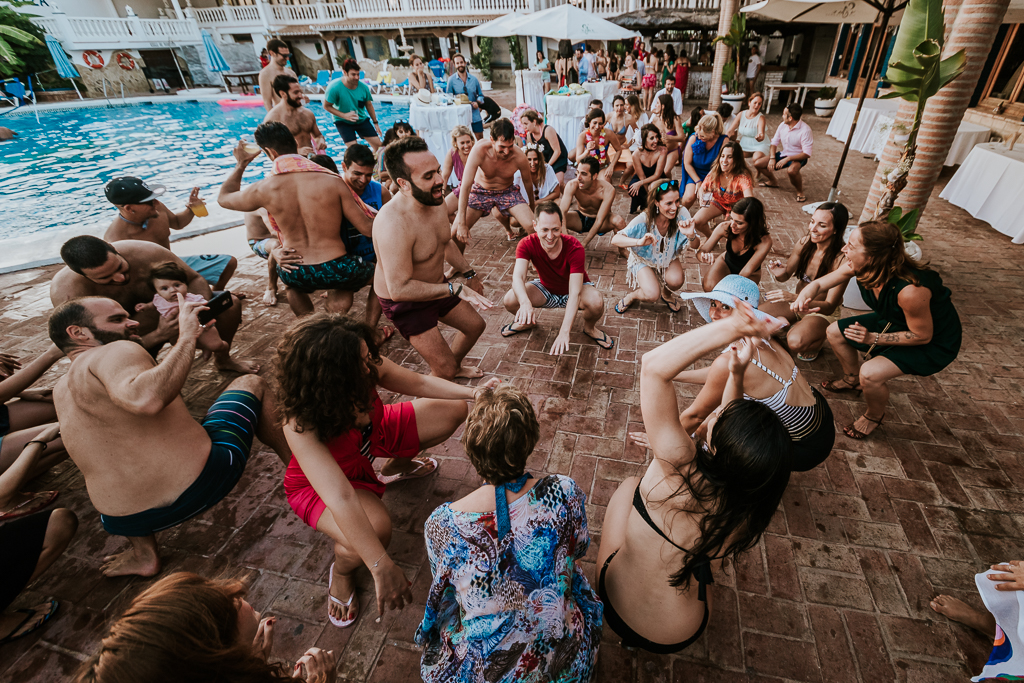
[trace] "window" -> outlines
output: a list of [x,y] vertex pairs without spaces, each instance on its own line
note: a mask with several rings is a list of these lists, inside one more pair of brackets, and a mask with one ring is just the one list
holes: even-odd
[[252,44],[253,42],[252,36],[249,34],[230,34],[235,43],[247,43]]
[[363,36],[364,53],[367,59],[378,61],[384,60],[390,58],[390,51],[387,43],[381,36]]
[[986,85],[985,96],[1000,100],[1007,100],[1019,102],[1024,102],[1024,96],[1022,86],[1024,82],[1024,32],[1019,24],[1011,26],[1002,42],[994,47],[998,52],[994,65]]

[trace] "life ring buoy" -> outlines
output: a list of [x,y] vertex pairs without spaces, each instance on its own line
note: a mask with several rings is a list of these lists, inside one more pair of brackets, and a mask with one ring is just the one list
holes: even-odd
[[87,50],[83,52],[83,59],[86,65],[96,70],[103,68],[104,64],[104,60],[100,52],[93,50]]
[[118,66],[124,70],[129,71],[134,70],[136,66],[135,60],[131,54],[126,52],[118,52],[115,57]]

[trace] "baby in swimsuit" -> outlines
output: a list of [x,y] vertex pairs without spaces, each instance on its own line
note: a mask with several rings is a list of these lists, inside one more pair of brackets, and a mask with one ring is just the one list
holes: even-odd
[[[182,294],[186,302],[206,304],[207,300],[200,295],[188,292],[186,281],[186,274],[182,268],[173,262],[168,262],[155,267],[151,273],[151,284],[156,291],[152,303],[163,318],[176,318],[179,308],[178,293]],[[212,320],[197,339],[197,346],[202,350],[204,359],[208,359],[214,352],[229,350],[229,344],[220,337]],[[143,309],[147,304],[137,304],[136,311]]]

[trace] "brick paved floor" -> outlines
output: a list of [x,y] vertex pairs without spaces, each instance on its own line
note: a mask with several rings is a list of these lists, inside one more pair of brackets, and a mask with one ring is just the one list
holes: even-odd
[[[823,467],[794,476],[781,508],[761,543],[716,580],[713,617],[705,635],[681,656],[654,656],[622,649],[608,629],[597,663],[597,681],[961,681],[979,669],[988,651],[982,638],[929,611],[928,600],[938,592],[952,593],[978,606],[972,575],[992,562],[1024,557],[1024,405],[1022,401],[1024,314],[1021,247],[936,196],[922,225],[926,253],[951,288],[966,330],[959,361],[935,377],[895,380],[887,421],[869,440],[857,443],[839,435],[835,450]],[[418,681],[419,651],[412,642],[430,580],[422,536],[424,519],[439,503],[460,497],[480,484],[456,438],[430,451],[442,462],[436,476],[390,488],[384,499],[394,518],[395,534],[389,551],[413,580],[417,603],[376,623],[369,574],[361,575],[362,616],[354,627],[342,631],[326,624],[326,573],[332,552],[325,538],[306,528],[287,506],[281,484],[283,468],[263,447],[231,496],[205,515],[161,536],[167,571],[242,572],[251,580],[253,605],[279,617],[275,655],[291,661],[312,644],[335,649],[342,679],[362,681]],[[546,355],[560,314],[544,313],[542,328],[506,341],[497,332],[508,315],[495,308],[470,360],[529,391],[539,412],[543,435],[529,466],[533,471],[570,474],[587,493],[592,547],[584,566],[591,578],[606,503],[620,480],[643,470],[647,455],[626,441],[626,430],[639,428],[638,356],[700,320],[691,307],[673,316],[662,306],[641,306],[620,317],[609,310],[625,290],[624,265],[604,237],[588,255],[588,268],[609,303],[604,326],[618,341],[614,351],[601,351],[575,328],[569,353],[557,359]],[[55,595],[61,609],[48,627],[2,650],[0,678],[13,681],[65,681],[85,655],[95,650],[106,623],[151,580],[105,579],[97,572],[101,556],[120,545],[103,532],[75,467],[68,462],[30,488],[61,488],[60,504],[77,511],[82,525],[68,552],[20,601]],[[3,275],[2,349],[28,358],[43,349],[48,281],[54,268]],[[476,228],[469,254],[495,300],[508,288],[514,254],[496,223],[487,220]],[[239,355],[270,364],[276,340],[293,319],[283,305],[271,308],[249,303],[236,347]],[[817,153],[805,175],[809,197],[823,200],[842,147],[824,134],[826,122],[812,118]],[[790,193],[762,190],[776,241],[788,251],[807,223]],[[185,389],[185,400],[198,416],[230,380],[197,362]],[[852,213],[859,213],[875,163],[855,155],[850,159],[842,188]],[[232,289],[261,292],[264,263],[251,257],[243,259]],[[803,368],[812,382],[839,371],[829,352]],[[426,369],[408,344],[398,338],[387,355],[416,369]],[[849,422],[861,408],[856,400],[828,398],[839,423]],[[689,261],[686,289],[698,290],[698,268]],[[680,385],[681,402],[694,395],[695,387]]]

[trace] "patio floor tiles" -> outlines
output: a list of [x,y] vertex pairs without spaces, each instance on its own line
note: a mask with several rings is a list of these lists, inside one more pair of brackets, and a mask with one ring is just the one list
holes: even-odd
[[[795,474],[781,506],[760,543],[715,581],[712,618],[705,635],[683,653],[661,657],[624,649],[607,626],[598,659],[597,682],[772,681],[961,681],[978,670],[990,648],[984,638],[930,611],[928,600],[943,592],[980,606],[972,576],[994,562],[1024,557],[1024,403],[1020,386],[1024,378],[1024,289],[1020,254],[1008,239],[938,198],[937,188],[921,227],[926,254],[951,288],[966,329],[960,361],[936,377],[895,380],[886,423],[864,442],[839,436],[830,460],[812,472]],[[391,487],[383,498],[394,522],[393,555],[414,583],[415,604],[378,622],[371,578],[365,571],[357,574],[361,616],[352,628],[340,630],[326,623],[326,572],[331,560],[331,544],[300,522],[283,499],[281,463],[261,445],[237,490],[218,507],[161,538],[167,569],[240,574],[250,581],[253,606],[279,618],[276,656],[292,661],[312,644],[334,650],[343,681],[417,681],[419,652],[413,641],[431,578],[422,539],[423,523],[437,504],[463,496],[481,483],[456,438],[429,450],[441,462],[437,476]],[[582,566],[592,578],[605,507],[620,481],[643,472],[648,455],[629,441],[627,432],[642,429],[638,395],[640,354],[701,321],[689,305],[673,316],[661,305],[639,305],[620,317],[610,307],[625,293],[624,264],[604,236],[591,248],[587,266],[606,298],[606,314],[600,325],[617,340],[613,350],[600,350],[574,325],[569,352],[560,358],[548,355],[562,312],[543,311],[539,328],[506,340],[497,331],[511,317],[499,306],[484,315],[489,326],[469,359],[527,391],[540,416],[542,434],[530,471],[572,475],[587,494],[592,546]],[[52,595],[63,603],[52,624],[2,650],[0,679],[18,681],[68,680],[78,662],[95,650],[109,620],[152,580],[103,578],[97,570],[103,555],[119,546],[102,531],[74,465],[65,463],[29,488],[62,490],[59,503],[77,511],[83,523],[67,554],[20,599],[16,607]],[[0,276],[2,350],[29,359],[45,349],[45,314],[38,305],[56,268]],[[283,304],[270,309],[257,302],[266,270],[262,260],[242,258],[231,288],[251,294],[236,349],[270,367],[276,340],[294,319]],[[512,255],[499,226],[488,218],[477,226],[467,252],[495,301],[509,287]],[[786,188],[757,191],[767,205],[772,232],[784,246],[796,242],[809,221]],[[826,121],[808,119],[816,135],[816,156],[804,173],[810,198],[825,198],[841,145],[824,135]],[[191,412],[199,417],[229,380],[197,362],[184,393]],[[846,164],[841,198],[858,214],[876,164],[855,154]],[[390,358],[422,372],[427,367],[406,342],[396,337],[385,351]],[[828,396],[839,423],[849,422],[864,410],[859,397]],[[800,365],[815,383],[839,372],[835,357],[828,350],[814,363]],[[688,259],[686,289],[699,290],[699,271]],[[697,388],[678,385],[681,406]],[[624,213],[627,201],[620,195],[614,210]]]

